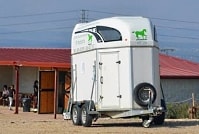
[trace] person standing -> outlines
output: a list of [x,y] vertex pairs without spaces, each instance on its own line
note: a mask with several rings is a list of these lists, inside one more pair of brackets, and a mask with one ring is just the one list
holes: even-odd
[[9,110],[12,110],[13,98],[15,94],[15,92],[14,85],[11,85],[8,89],[9,94],[8,92],[9,105]]
[[5,86],[4,84],[3,89],[2,95],[0,99],[2,99],[3,103],[3,106],[5,106],[6,102],[7,104],[8,98],[8,93],[9,95],[8,89],[6,84]]
[[33,87],[34,91],[33,102],[33,108],[37,108],[38,98],[38,87],[39,89],[38,84],[38,80],[35,80],[34,83]]
[[7,99],[8,95],[8,92],[7,85],[4,85],[3,88],[2,96],[1,99]]

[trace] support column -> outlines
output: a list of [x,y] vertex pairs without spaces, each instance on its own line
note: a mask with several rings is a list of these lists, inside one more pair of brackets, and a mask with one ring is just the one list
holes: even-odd
[[15,97],[15,114],[18,114],[18,110],[19,100],[18,93],[19,95],[19,68],[21,68],[17,65],[15,65],[15,82],[16,86]]
[[55,68],[55,72],[54,85],[54,119],[56,119],[57,107],[57,68]]

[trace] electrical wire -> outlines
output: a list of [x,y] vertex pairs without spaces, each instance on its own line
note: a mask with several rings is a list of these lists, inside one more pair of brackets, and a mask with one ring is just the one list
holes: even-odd
[[[0,18],[9,18],[26,17],[34,16],[49,15],[56,14],[67,13],[71,13],[79,11],[77,10],[73,10],[69,11],[65,11],[47,12],[41,13],[27,14],[23,15],[9,16],[0,16]],[[6,24],[1,24],[0,26],[6,26],[23,25],[37,24],[44,23],[50,23],[59,22],[70,21],[75,19],[77,18],[72,18],[68,19],[52,20],[46,21],[42,21],[24,22],[20,23]],[[187,23],[192,23],[199,24],[199,22],[191,21],[178,20],[172,19],[168,19],[153,17],[149,17],[149,18],[158,20],[171,21]],[[177,38],[190,39],[199,40],[199,38],[195,37],[180,36],[172,35],[162,34],[158,34],[158,36],[165,37]],[[1,35],[4,34],[13,34],[27,32],[31,32],[47,30],[53,29],[62,29],[60,28],[46,28],[48,29],[44,29],[24,31],[10,32],[0,33]],[[199,29],[192,29],[177,27],[173,27],[157,25],[157,27],[162,28],[166,28],[173,29],[182,30],[197,31],[195,32],[199,31]],[[86,10],[84,11],[88,11],[92,13],[99,13],[115,15],[123,15],[125,14],[121,14],[110,12],[99,11],[93,10]]]
[[23,33],[32,32],[45,31],[51,30],[64,29],[73,28],[73,26],[69,27],[61,27],[51,28],[47,28],[32,30],[22,31],[8,32],[0,33],[0,35],[7,34],[16,34]]
[[188,39],[199,40],[199,38],[195,37],[191,37],[183,36],[169,35],[163,34],[158,34],[158,36],[165,37],[177,38]]
[[[25,17],[37,16],[50,15],[57,14],[70,13],[82,11],[83,10],[70,10],[68,11],[62,11],[48,12],[38,13],[28,14],[20,15],[4,16],[0,16],[0,19],[12,18]],[[199,22],[195,21],[178,20],[176,19],[169,19],[165,18],[153,17],[148,16],[148,18],[157,20],[170,21],[178,22],[189,23],[199,24]],[[124,15],[126,16],[127,14],[116,13],[110,12],[101,11],[93,10],[84,10],[87,11],[95,13],[107,14],[112,15]]]
[[108,14],[113,15],[123,15],[125,14],[121,14],[110,12],[99,11],[93,10],[86,10],[88,11],[96,13]]
[[9,26],[22,25],[27,25],[34,24],[47,23],[61,22],[70,21],[77,20],[77,18],[69,18],[71,19],[66,19],[54,20],[42,21],[28,22],[20,23],[6,24],[1,24],[0,26]]
[[191,21],[179,20],[172,19],[160,18],[152,17],[148,17],[151,19],[159,20],[168,21],[179,22],[184,23],[188,23],[199,24],[199,22],[195,21]]
[[[168,21],[177,22],[186,23],[190,23],[199,24],[199,22],[197,21],[188,21],[184,20],[170,19],[164,18],[154,17],[148,16],[148,18],[156,20]],[[88,11],[96,13],[100,13],[114,15],[128,15],[126,14],[117,13],[109,12],[99,11],[93,10],[88,10]]]
[[58,14],[69,13],[76,12],[79,10],[72,10],[68,11],[63,11],[49,12],[37,13],[29,14],[19,15],[5,16],[0,16],[0,19],[15,18],[27,17],[36,16],[42,16],[47,15]]
[[160,25],[156,25],[156,27],[161,28],[173,29],[177,30],[175,29],[180,30],[192,31],[199,32],[199,29],[194,29],[188,28],[176,27],[164,26]]

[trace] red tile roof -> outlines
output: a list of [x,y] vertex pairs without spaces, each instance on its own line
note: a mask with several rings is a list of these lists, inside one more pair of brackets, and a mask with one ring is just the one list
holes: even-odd
[[[70,57],[71,49],[56,49],[30,48],[0,48],[0,65],[14,65],[19,64],[23,66],[42,67],[53,67],[66,68],[70,68],[71,61]],[[160,55],[160,76],[163,78],[199,78],[199,64],[186,60],[174,57],[161,54]]]
[[14,65],[19,64],[23,66],[28,66],[47,67],[52,67],[65,68],[69,68],[70,66],[70,49],[46,49],[40,48],[42,49],[32,48],[0,48],[0,65]]
[[197,63],[182,59],[174,57],[161,54],[160,55],[160,76],[163,78],[199,78],[199,64]]

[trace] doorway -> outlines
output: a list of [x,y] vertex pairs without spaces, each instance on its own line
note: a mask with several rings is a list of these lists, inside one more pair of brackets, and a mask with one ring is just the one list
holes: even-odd
[[55,88],[54,90],[55,84],[55,72],[53,71],[40,71],[40,75],[39,90],[39,113],[53,113],[54,111],[54,94]]

